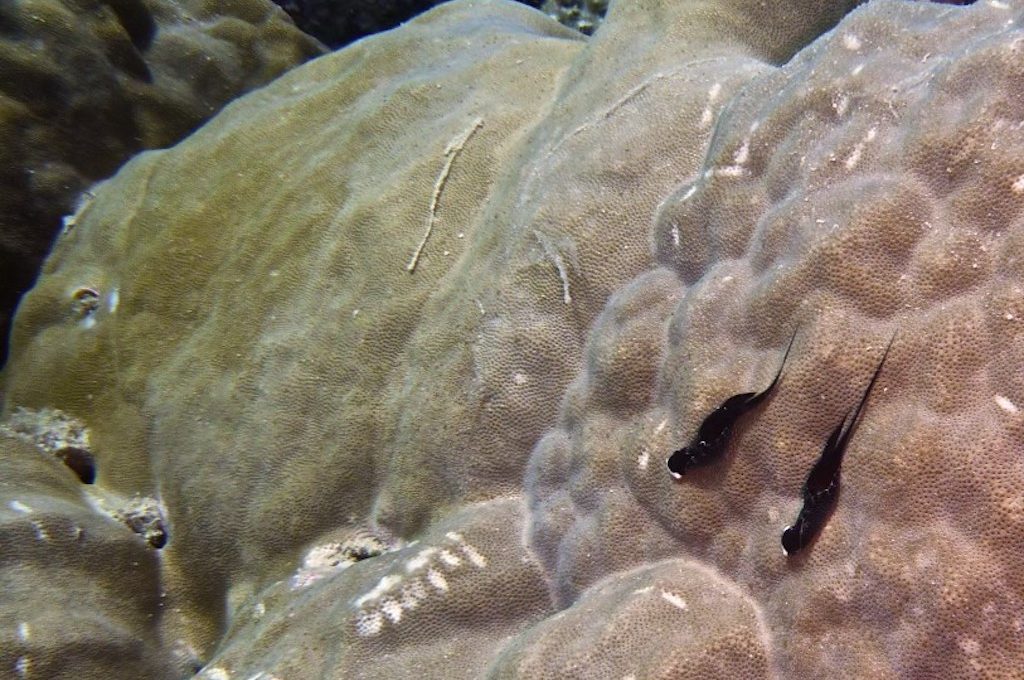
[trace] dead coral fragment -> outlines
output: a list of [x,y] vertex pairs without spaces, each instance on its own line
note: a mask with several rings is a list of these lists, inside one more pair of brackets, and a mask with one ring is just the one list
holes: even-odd
[[84,423],[57,409],[45,408],[39,410],[17,407],[4,423],[0,423],[0,432],[30,443],[45,452],[55,456],[74,472],[83,484],[92,484],[95,480],[95,461],[90,448],[88,430]]
[[128,498],[111,493],[98,491],[89,494],[89,499],[97,511],[123,524],[140,536],[153,548],[160,549],[166,544],[168,537],[162,504],[155,498],[138,495]]
[[307,552],[302,565],[292,579],[292,588],[305,587],[328,575],[345,569],[359,561],[399,549],[401,544],[380,531],[363,528],[359,528],[350,533],[344,540],[328,542],[314,546]]

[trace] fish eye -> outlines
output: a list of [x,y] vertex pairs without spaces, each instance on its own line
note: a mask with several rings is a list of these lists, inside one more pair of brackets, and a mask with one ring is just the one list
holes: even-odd
[[800,538],[799,533],[794,527],[790,526],[784,530],[781,540],[783,550],[785,555],[789,556],[797,552],[800,548]]

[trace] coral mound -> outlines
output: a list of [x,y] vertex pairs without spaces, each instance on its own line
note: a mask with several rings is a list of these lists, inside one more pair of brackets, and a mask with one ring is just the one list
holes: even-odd
[[[309,64],[240,100],[174,149],[140,155],[102,187],[51,253],[42,277],[19,311],[4,388],[4,415],[62,412],[87,429],[96,482],[85,486],[60,459],[18,438],[4,456],[22,456],[0,488],[14,514],[65,497],[56,514],[97,525],[126,547],[95,560],[100,585],[135,562],[142,576],[95,612],[111,625],[90,665],[110,649],[153,650],[123,659],[168,659],[205,679],[337,677],[771,677],[1014,677],[1024,665],[1024,467],[1021,463],[1024,397],[1024,217],[1024,7],[996,0],[965,7],[879,0],[855,10],[830,2],[618,2],[590,40],[519,4],[462,0]],[[844,454],[836,502],[799,552],[784,554],[780,537],[801,511],[809,472],[863,393],[893,333],[896,337]],[[725,400],[769,386],[795,333],[791,354],[771,395],[735,420],[718,458],[674,480],[665,463]],[[43,548],[78,555],[75,544],[52,546],[21,526],[4,572],[24,584],[61,583],[60,560],[43,569],[27,556]],[[15,600],[0,609],[5,621],[60,640],[50,609]],[[6,638],[2,650],[13,665],[54,654]],[[21,496],[43,470],[61,477],[28,501]],[[69,594],[89,586],[70,556]],[[105,515],[103,503],[81,504],[95,495],[124,500]],[[148,531],[158,523],[168,533],[161,548]]]

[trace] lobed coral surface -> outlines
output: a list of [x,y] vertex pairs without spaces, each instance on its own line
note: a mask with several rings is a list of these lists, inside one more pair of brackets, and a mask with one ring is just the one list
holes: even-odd
[[[101,588],[96,645],[75,647],[49,608],[20,597],[0,606],[0,661],[23,677],[68,658],[67,677],[139,677],[143,666],[214,680],[325,677],[605,678],[1017,677],[1024,666],[1024,372],[1024,31],[1024,5],[993,0],[966,7],[879,0],[855,10],[829,2],[619,2],[590,41],[515,2],[461,0],[300,68],[237,102],[172,150],[141,154],[104,185],[50,255],[42,277],[19,310],[4,389],[4,414],[65,412],[84,425],[97,476],[90,486],[24,439],[5,439],[0,526],[9,540],[0,578],[25,594],[45,584],[66,595]],[[861,397],[893,332],[896,338],[846,452],[838,504],[819,535],[796,554],[784,555],[779,537],[800,511],[802,486],[828,437]],[[740,420],[721,458],[674,480],[664,462],[725,399],[768,386],[795,331],[792,352],[772,395]],[[120,515],[90,497],[154,498],[168,541],[158,548]],[[96,556],[74,541],[38,535],[38,522],[98,532],[123,548]],[[135,582],[107,583],[131,566]]]

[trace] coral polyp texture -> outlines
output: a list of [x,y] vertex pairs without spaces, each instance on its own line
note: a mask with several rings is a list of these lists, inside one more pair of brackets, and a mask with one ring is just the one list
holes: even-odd
[[[26,593],[47,589],[40,604],[27,595],[0,602],[0,660],[19,677],[198,677],[211,680],[325,677],[606,678],[1018,677],[1024,662],[1024,103],[1024,6],[997,0],[961,6],[877,0],[855,10],[836,2],[618,2],[590,40],[515,2],[461,0],[303,66],[236,102],[172,150],[142,153],[100,188],[56,246],[18,314],[4,383],[5,459],[3,579]],[[783,552],[781,535],[800,515],[808,479],[831,434],[859,404],[892,336],[896,336],[846,445],[835,504],[797,551]],[[724,401],[770,385],[793,339],[778,385],[733,423],[721,455],[674,480],[665,463]],[[96,474],[90,486],[46,447],[48,422],[84,432]],[[93,619],[95,644],[79,645],[53,609]],[[119,549],[95,552],[55,529],[81,527]]]

